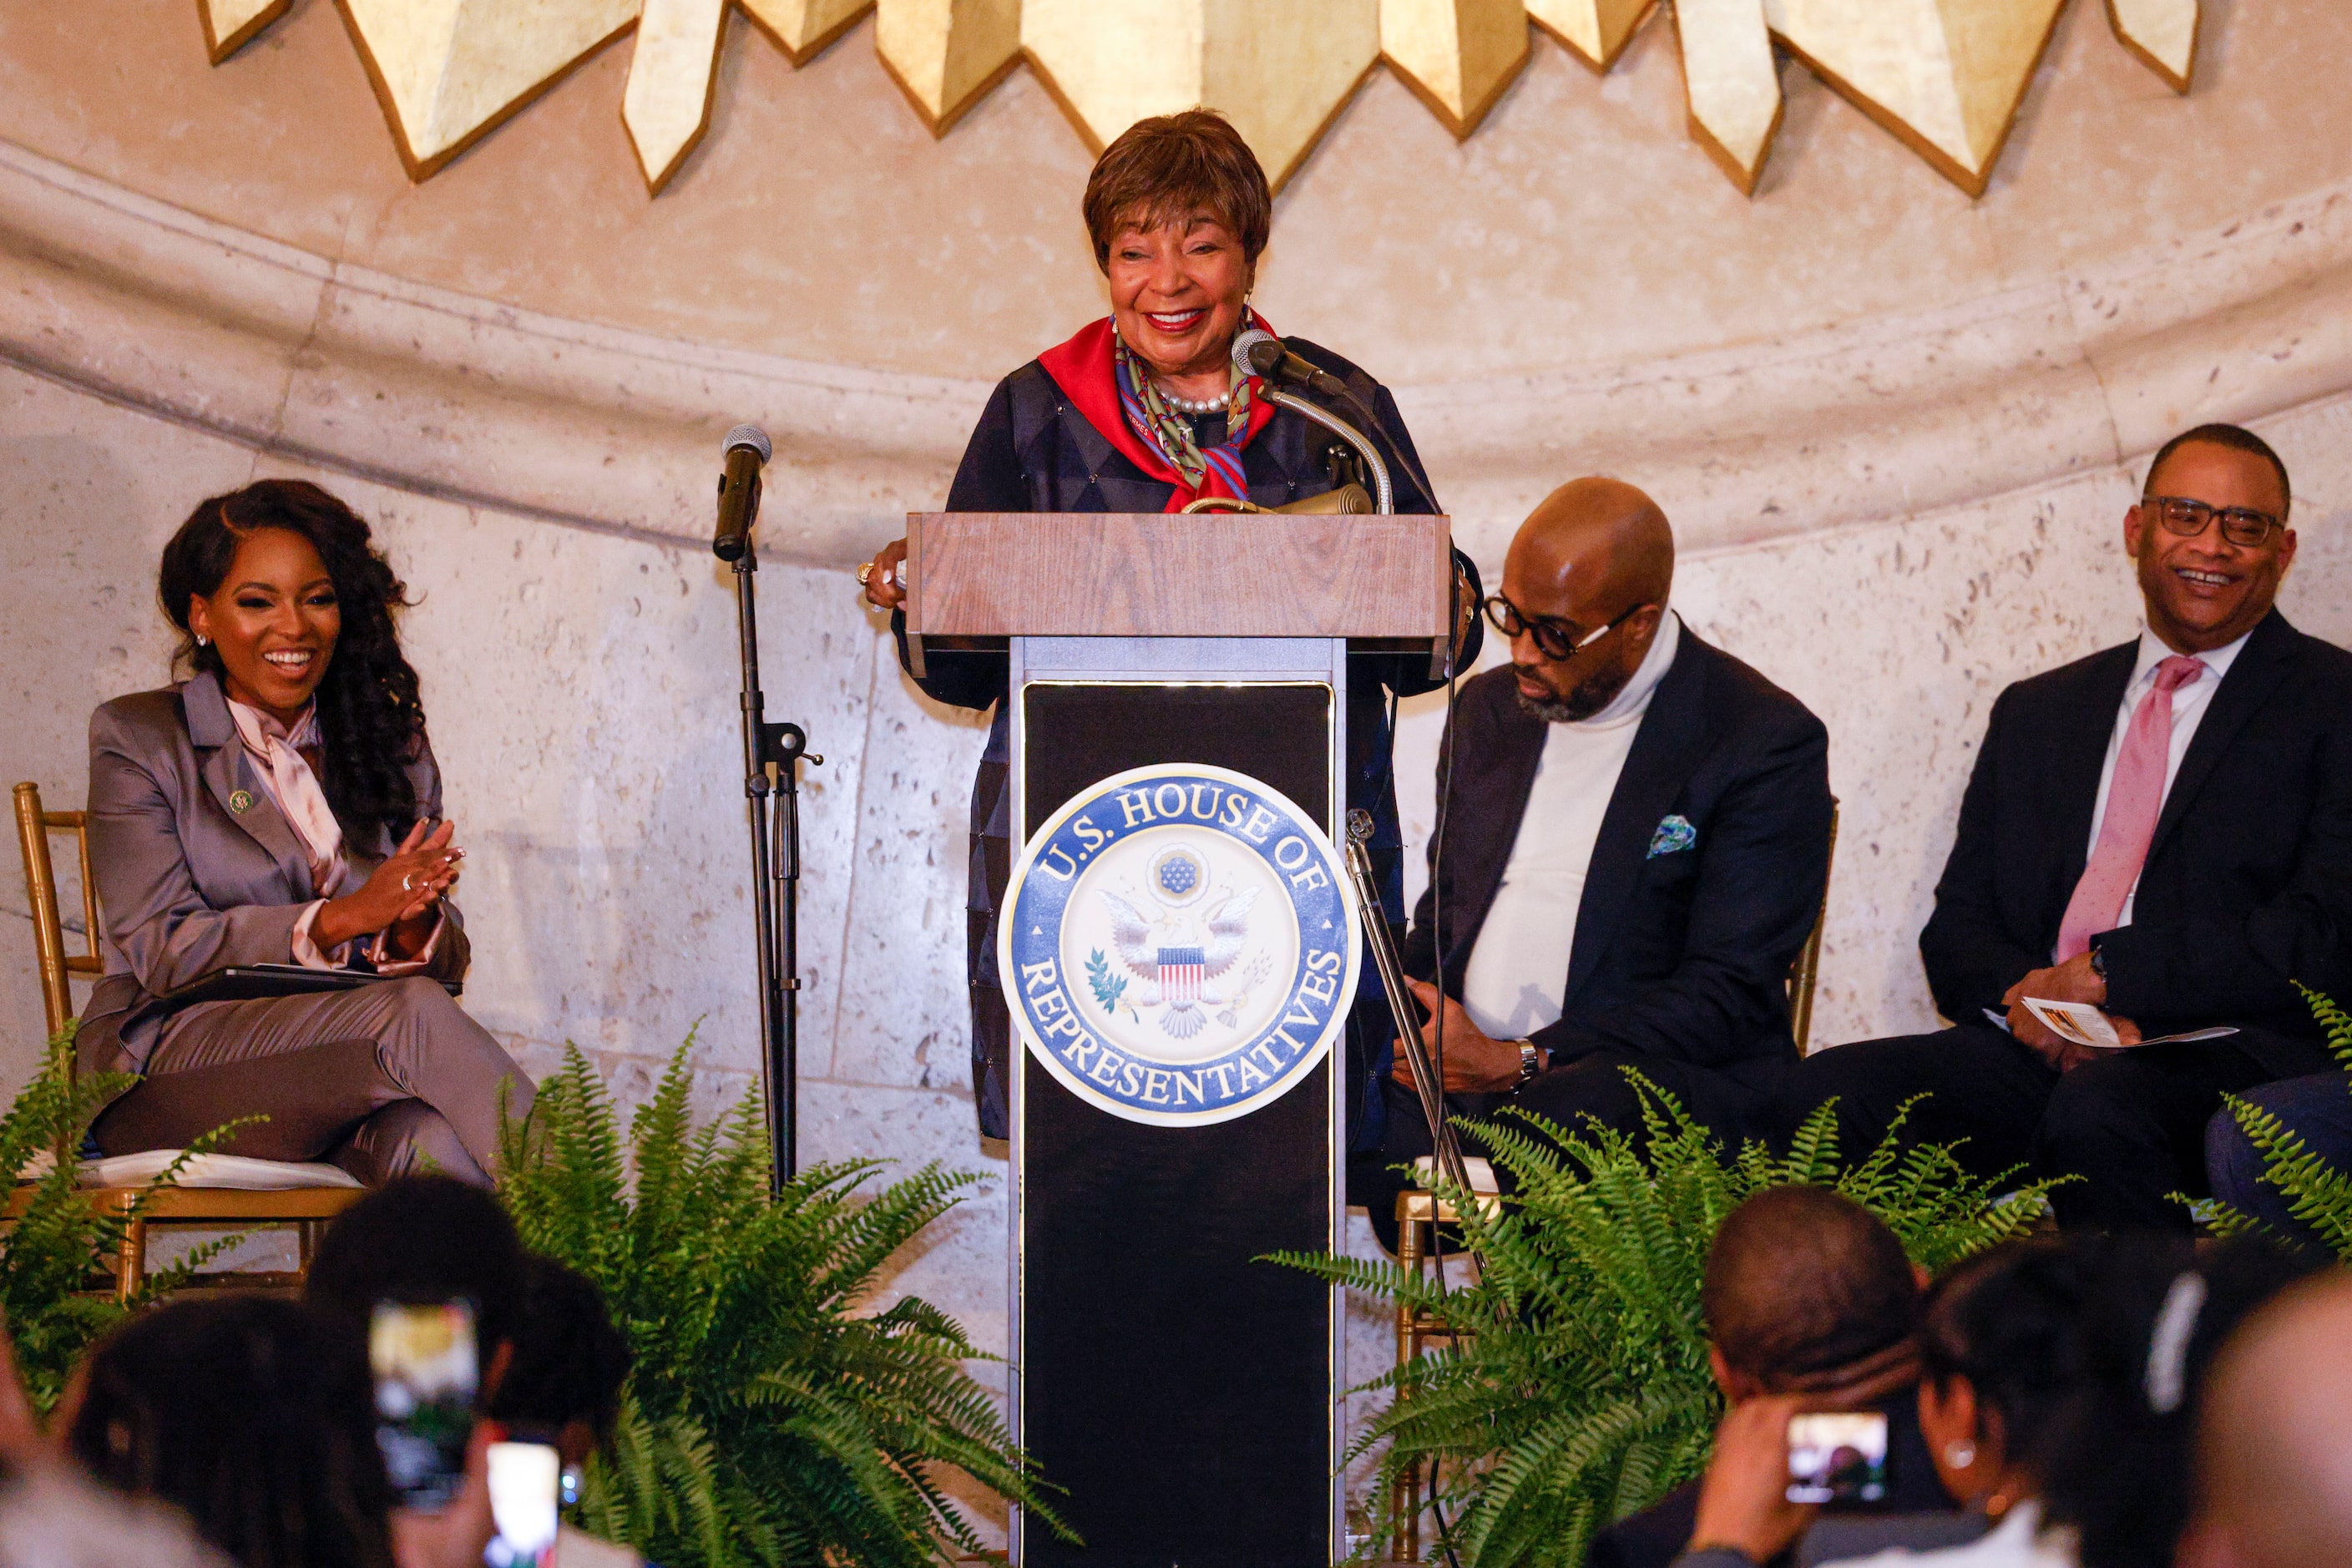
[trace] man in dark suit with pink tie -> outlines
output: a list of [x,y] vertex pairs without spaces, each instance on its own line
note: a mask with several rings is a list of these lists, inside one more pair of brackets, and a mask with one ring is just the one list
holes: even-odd
[[[2147,625],[2139,638],[2009,687],[1995,703],[1921,948],[1937,1007],[1953,1026],[1934,1034],[1848,1045],[1814,1055],[1784,1084],[1779,1115],[1784,1129],[1833,1098],[1849,1152],[1875,1143],[1906,1100],[1923,1093],[1904,1131],[1920,1142],[1956,1142],[1969,1163],[1989,1175],[2014,1167],[2065,1182],[2053,1194],[2062,1223],[2088,1226],[2188,1226],[2189,1212],[2168,1194],[2203,1192],[2202,1133],[2223,1095],[2325,1068],[2329,1057],[2294,984],[2352,994],[2352,654],[2295,630],[2273,606],[2296,550],[2285,466],[2260,438],[2231,426],[2189,431],[2159,450],[2124,530],[2145,599]],[[2097,1006],[2121,1044],[2093,1047],[2063,1038],[2024,1005],[2027,998]],[[2190,1042],[2139,1043],[2218,1026],[2235,1033]]]

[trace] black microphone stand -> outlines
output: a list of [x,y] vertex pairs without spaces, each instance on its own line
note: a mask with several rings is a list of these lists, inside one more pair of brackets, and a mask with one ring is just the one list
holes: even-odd
[[741,705],[746,791],[751,826],[763,1089],[772,1148],[772,1195],[778,1194],[797,1168],[797,901],[800,862],[798,765],[823,763],[823,756],[806,752],[806,734],[797,723],[767,721],[760,679],[755,590],[756,555],[748,536],[759,502],[760,483],[755,472],[749,478],[741,532],[730,539],[723,524],[713,552],[730,561],[735,574],[741,666]]

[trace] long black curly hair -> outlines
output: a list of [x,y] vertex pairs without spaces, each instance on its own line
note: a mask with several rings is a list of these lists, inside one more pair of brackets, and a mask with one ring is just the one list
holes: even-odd
[[396,841],[415,819],[418,801],[406,768],[423,754],[426,734],[417,675],[401,652],[394,613],[409,605],[405,586],[373,542],[367,523],[328,490],[304,480],[267,479],[201,502],[165,546],[158,579],[162,611],[183,636],[173,660],[219,677],[223,668],[217,646],[197,646],[190,628],[190,601],[216,593],[231,568],[240,540],[258,529],[281,529],[307,539],[317,551],[333,585],[341,614],[341,630],[315,698],[324,752],[320,785],[347,837],[364,845],[379,828]]

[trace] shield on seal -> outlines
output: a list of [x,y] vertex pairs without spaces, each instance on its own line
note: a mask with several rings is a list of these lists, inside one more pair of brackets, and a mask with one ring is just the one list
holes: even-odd
[[1204,970],[1204,950],[1199,947],[1161,947],[1157,950],[1157,977],[1163,1001],[1177,1004],[1197,1003],[1200,999]]

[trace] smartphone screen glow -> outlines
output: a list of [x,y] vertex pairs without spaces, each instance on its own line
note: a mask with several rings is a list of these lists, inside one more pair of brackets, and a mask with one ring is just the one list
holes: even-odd
[[471,1436],[478,1376],[474,1313],[469,1302],[459,1300],[424,1304],[381,1302],[370,1321],[369,1352],[378,1421],[375,1434],[391,1479],[403,1507],[435,1512],[447,1505],[462,1485],[466,1450]]
[[497,1536],[485,1558],[495,1568],[541,1563],[555,1542],[559,1521],[558,1497],[562,1462],[556,1449],[547,1445],[525,1442],[503,1442],[488,1445],[487,1451],[488,1492]]

